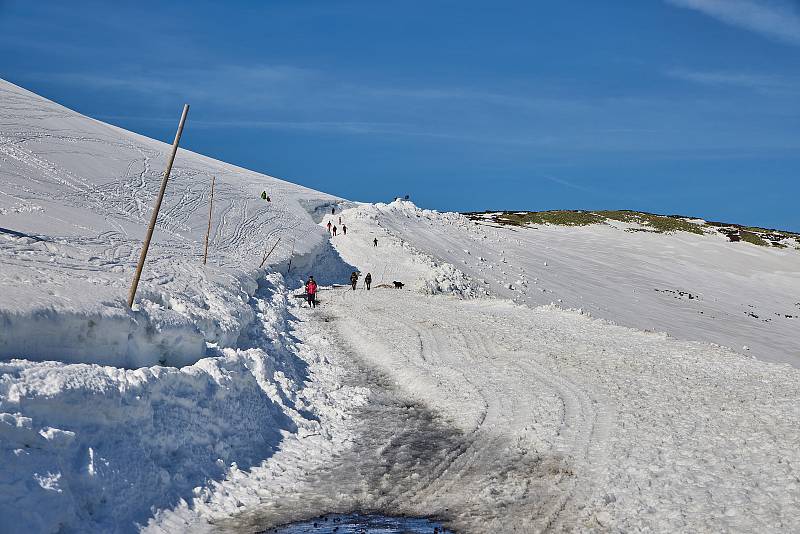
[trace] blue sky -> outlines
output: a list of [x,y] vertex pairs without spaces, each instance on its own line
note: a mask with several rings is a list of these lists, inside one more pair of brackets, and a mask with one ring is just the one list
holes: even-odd
[[158,139],[171,141],[182,103],[192,105],[182,146],[223,160],[355,200],[376,201],[407,193],[421,206],[449,210],[520,209],[631,209],[682,214],[800,231],[800,6],[796,0],[612,0],[501,2],[439,1],[88,2],[0,0],[0,76],[85,114]]

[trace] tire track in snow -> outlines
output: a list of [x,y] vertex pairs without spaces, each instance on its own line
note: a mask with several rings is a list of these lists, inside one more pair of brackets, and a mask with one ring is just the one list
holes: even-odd
[[[456,425],[463,433],[462,441],[445,458],[428,466],[428,474],[395,498],[393,506],[414,511],[442,512],[433,505],[441,495],[456,495],[462,502],[448,501],[448,511],[459,518],[453,525],[471,532],[482,532],[497,528],[521,532],[555,530],[561,524],[570,525],[572,520],[562,517],[566,506],[575,495],[576,473],[593,444],[592,433],[594,413],[587,396],[574,385],[559,379],[543,368],[514,363],[520,356],[491,345],[485,339],[498,333],[491,329],[483,336],[474,333],[480,326],[471,318],[440,313],[421,294],[373,291],[369,298],[347,292],[330,298],[342,327],[338,332],[358,351],[359,357],[384,369],[415,397],[434,397],[428,405],[447,419],[462,417]],[[532,445],[522,429],[530,418],[526,404],[539,398],[543,390],[548,391],[551,419],[558,423],[551,431],[552,442],[561,445],[545,448]],[[388,347],[382,351],[358,332],[370,331]],[[504,502],[494,510],[486,508],[495,498]],[[371,356],[382,352],[390,355],[388,360]],[[526,377],[520,385],[513,382],[520,376]],[[449,301],[437,298],[439,306]],[[382,305],[373,304],[378,296]]]

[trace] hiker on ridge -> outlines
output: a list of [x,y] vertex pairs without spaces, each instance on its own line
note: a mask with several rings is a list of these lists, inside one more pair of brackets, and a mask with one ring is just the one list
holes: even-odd
[[366,287],[366,288],[369,292],[371,284],[372,280],[371,273],[367,273],[367,274],[364,280]]
[[343,236],[344,234],[345,236],[347,232],[347,228],[346,225],[342,225]]
[[328,221],[327,225],[327,229],[330,234],[331,232],[332,225],[331,221]]
[[377,238],[374,238],[373,243],[374,243],[374,247],[377,247],[378,246],[378,242]]
[[332,230],[332,235],[335,236],[337,235],[337,226],[335,225],[333,225]]

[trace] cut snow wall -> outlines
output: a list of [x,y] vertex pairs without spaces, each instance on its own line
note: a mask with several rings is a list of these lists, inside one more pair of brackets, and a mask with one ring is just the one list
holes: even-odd
[[116,367],[135,368],[159,364],[179,367],[190,364],[205,356],[205,344],[203,334],[185,318],[173,313],[168,321],[153,321],[148,314],[118,310],[114,313],[104,314],[80,314],[49,309],[37,311],[29,315],[0,312],[0,359],[22,358],[34,361],[60,361],[68,363],[99,363]]
[[[193,291],[176,294],[150,289],[141,290],[137,310],[131,312],[122,301],[104,304],[99,311],[46,308],[27,313],[0,310],[0,360],[23,359],[34,361],[58,361],[68,363],[91,363],[129,369],[158,365],[180,367],[194,363],[207,355],[206,341],[220,347],[234,347],[255,318],[250,300],[258,290],[260,280],[270,271],[286,273],[289,265],[287,260],[267,269],[262,269],[227,280],[224,289],[218,286],[197,288]],[[290,288],[297,287],[311,274],[322,285],[345,284],[356,268],[345,262],[326,237],[307,253],[293,256],[287,283]]]
[[193,488],[224,478],[229,471],[257,466],[277,449],[285,432],[319,431],[313,416],[305,417],[307,407],[298,398],[298,392],[309,378],[307,363],[298,356],[289,331],[290,314],[281,276],[275,273],[266,276],[250,303],[254,314],[262,316],[257,329],[248,333],[251,347],[217,351],[218,357],[204,359],[181,369],[157,367],[129,370],[96,365],[20,361],[0,362],[0,483],[0,532],[109,532],[132,533],[152,515],[152,508],[168,508],[193,497]]

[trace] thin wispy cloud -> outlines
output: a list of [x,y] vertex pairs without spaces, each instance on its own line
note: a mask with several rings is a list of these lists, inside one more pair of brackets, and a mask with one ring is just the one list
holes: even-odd
[[[257,129],[302,130],[323,132],[328,131],[360,134],[367,134],[384,131],[399,131],[408,125],[397,123],[342,121],[297,121],[275,120],[245,120],[213,119],[194,119],[190,122],[193,128],[214,129],[218,128]],[[139,123],[170,124],[174,123],[174,117],[134,116],[127,115],[97,115],[93,117],[102,121],[121,121],[133,123]]]
[[668,4],[695,10],[715,18],[727,24],[753,31],[775,40],[794,45],[800,46],[800,11],[797,4],[782,0],[665,0]]
[[571,181],[551,175],[541,175],[541,177],[556,184],[564,186],[573,189],[589,193],[595,193],[597,192],[593,189]]
[[128,72],[111,72],[97,73],[75,72],[32,73],[25,77],[32,80],[48,80],[91,89],[112,89],[129,91],[147,95],[169,93],[179,93],[198,98],[212,97],[218,99],[234,97],[241,98],[243,93],[267,95],[275,85],[283,87],[305,83],[317,76],[314,71],[283,65],[259,65],[249,66],[227,65],[218,67],[187,69],[182,69],[171,72],[167,78]]
[[[665,145],[675,149],[739,149],[746,144],[730,109],[740,110],[742,97],[734,92],[724,98],[692,95],[675,99],[661,94],[557,94],[559,80],[551,79],[532,85],[511,84],[514,90],[498,90],[495,86],[416,84],[391,85],[337,77],[336,73],[287,65],[212,64],[173,71],[168,78],[126,70],[37,74],[43,80],[90,89],[103,93],[127,93],[134,102],[159,102],[158,109],[169,110],[176,100],[193,104],[193,128],[272,130],[396,138],[420,138],[442,143],[479,145],[492,152],[551,154],[559,152],[637,152],[662,150]],[[722,85],[752,89],[777,98],[760,98],[750,110],[758,109],[761,117],[786,114],[785,96],[794,90],[788,78],[720,72],[705,72],[679,68],[657,73],[696,84]],[[122,114],[95,115],[123,127],[138,123],[172,123],[175,117]],[[773,148],[779,136],[760,135],[758,142]],[[720,131],[720,123],[732,126]]]
[[800,79],[785,76],[744,72],[716,71],[705,71],[680,68],[668,69],[665,74],[671,78],[703,85],[736,87],[751,90],[762,94],[779,95],[797,95],[800,91]]

